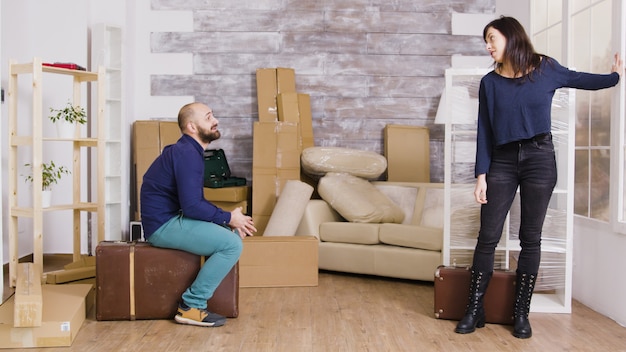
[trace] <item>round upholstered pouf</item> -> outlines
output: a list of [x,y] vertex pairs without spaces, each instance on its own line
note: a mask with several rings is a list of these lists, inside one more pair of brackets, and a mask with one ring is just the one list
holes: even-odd
[[384,173],[387,167],[387,162],[385,157],[374,152],[340,147],[309,147],[304,150],[301,155],[301,166],[303,171],[307,174],[314,177],[320,177],[329,172],[346,173],[355,176],[371,180],[376,179]]

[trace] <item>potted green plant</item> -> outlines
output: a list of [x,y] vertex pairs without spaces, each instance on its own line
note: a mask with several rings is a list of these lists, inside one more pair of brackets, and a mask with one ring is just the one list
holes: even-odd
[[87,122],[85,109],[78,105],[74,105],[68,100],[66,106],[61,109],[50,108],[50,113],[49,118],[57,127],[59,138],[73,138],[75,129],[77,124],[84,124]]
[[[69,169],[63,166],[57,166],[53,160],[48,163],[42,163],[42,206],[47,208],[50,204],[51,198],[51,188],[53,184],[57,184],[64,174],[70,174]],[[24,178],[27,183],[28,181],[33,182],[34,180],[32,173]],[[25,166],[33,168],[31,164],[25,164]]]

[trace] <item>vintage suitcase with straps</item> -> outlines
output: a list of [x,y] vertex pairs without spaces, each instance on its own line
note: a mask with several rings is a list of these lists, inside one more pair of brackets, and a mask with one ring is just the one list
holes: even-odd
[[[441,319],[459,320],[464,316],[466,307],[468,303],[471,272],[468,267],[442,266],[436,269],[434,277],[434,309],[435,317]],[[483,300],[486,322],[500,324],[513,324],[513,310],[514,306],[516,273],[514,271],[494,270]]]
[[[201,257],[191,253],[173,249],[156,248],[147,242],[104,241],[99,243],[96,249],[96,320],[132,320],[155,319],[172,319],[175,315],[183,292],[192,283],[201,267]],[[212,298],[208,300],[208,310],[227,317],[234,318],[238,316],[239,284],[238,262],[217,288]]]

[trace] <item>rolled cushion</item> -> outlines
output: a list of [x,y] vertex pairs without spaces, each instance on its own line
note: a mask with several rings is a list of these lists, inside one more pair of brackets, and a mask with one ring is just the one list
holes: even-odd
[[318,186],[318,192],[323,200],[324,200],[343,217],[350,222],[373,223],[402,223],[404,216],[404,211],[367,180],[345,173],[338,173],[330,172],[320,179]]
[[264,233],[267,236],[291,236],[295,235],[296,231],[313,192],[313,187],[305,183],[298,180],[288,180],[283,188],[270,217]]
[[301,155],[301,165],[303,172],[311,176],[318,177],[323,176],[329,172],[344,173],[367,179],[376,179],[385,172],[387,165],[385,157],[374,152],[347,148],[335,147],[309,147],[304,150]]

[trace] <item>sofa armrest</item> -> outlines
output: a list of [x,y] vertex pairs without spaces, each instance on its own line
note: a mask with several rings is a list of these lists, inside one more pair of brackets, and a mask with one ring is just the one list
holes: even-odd
[[297,229],[295,235],[313,235],[319,239],[319,232],[320,224],[326,222],[340,222],[345,221],[328,203],[320,199],[311,199],[307,204],[303,216]]

